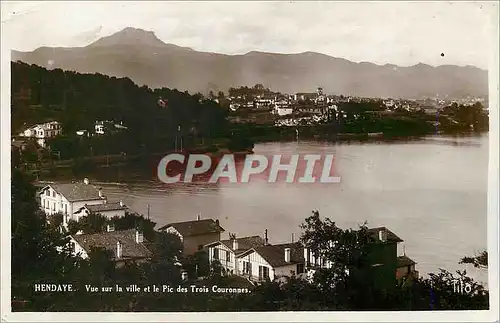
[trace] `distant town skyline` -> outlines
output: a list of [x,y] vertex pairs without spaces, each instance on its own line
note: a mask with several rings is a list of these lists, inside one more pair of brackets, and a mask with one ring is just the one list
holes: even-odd
[[363,2],[173,2],[8,2],[2,4],[2,24],[4,40],[9,48],[24,51],[31,51],[41,46],[58,47],[80,47],[128,27],[139,28],[154,32],[163,42],[191,48],[198,51],[213,52],[233,55],[256,51],[280,53],[296,53],[312,51],[357,62],[370,62],[381,65],[386,64],[410,66],[422,63],[434,66],[441,65],[472,65],[486,70],[492,53],[491,35],[498,18],[495,13],[496,2]]

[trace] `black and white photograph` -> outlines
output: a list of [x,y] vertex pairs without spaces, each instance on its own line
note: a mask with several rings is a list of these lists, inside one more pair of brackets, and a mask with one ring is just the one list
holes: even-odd
[[149,1],[2,1],[1,196],[2,224],[2,321],[182,320],[187,321],[465,321],[498,322],[498,197],[499,193],[498,82],[499,9],[497,1],[351,1]]

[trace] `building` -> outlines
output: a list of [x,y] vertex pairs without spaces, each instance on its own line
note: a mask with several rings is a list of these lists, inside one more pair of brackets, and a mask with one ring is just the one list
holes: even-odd
[[288,100],[283,98],[279,100],[277,100],[274,104],[273,113],[274,113],[280,116],[288,115],[293,113],[293,109]]
[[94,126],[95,130],[95,134],[99,135],[103,135],[113,133],[119,131],[123,131],[128,129],[128,127],[124,125],[123,126],[123,122],[116,123],[113,121],[108,121],[96,121]]
[[116,231],[108,227],[109,231],[95,234],[83,234],[70,236],[70,242],[73,254],[81,257],[85,259],[89,257],[89,255],[93,248],[102,248],[111,253],[112,255],[112,260],[119,266],[129,261],[141,262],[149,260],[152,256],[152,252],[147,248],[148,242],[144,238],[142,233],[135,229]]
[[219,224],[219,220],[207,219],[202,219],[198,216],[197,220],[191,221],[171,223],[159,228],[159,231],[161,231],[178,235],[183,245],[183,255],[191,255],[204,248],[204,246],[215,241],[220,241],[221,232],[225,231]]
[[41,209],[47,214],[63,213],[63,225],[66,226],[68,221],[71,220],[79,221],[75,213],[85,206],[105,204],[107,200],[100,188],[90,184],[88,179],[86,179],[82,182],[76,183],[70,183],[48,184],[41,189],[39,193],[40,197]]
[[294,101],[304,101],[309,100],[313,101],[314,100],[318,97],[318,93],[296,93],[294,96]]
[[291,243],[275,245],[267,245],[254,247],[240,254],[237,259],[238,263],[238,267],[237,274],[247,278],[252,281],[258,281],[273,280],[279,277],[296,275],[304,273],[305,269],[304,249],[302,245],[298,243]]
[[391,231],[385,227],[377,227],[368,229],[374,241],[367,247],[368,261],[370,265],[370,274],[374,282],[376,287],[384,288],[392,286],[395,286],[398,264],[398,244],[404,241]]
[[[415,269],[415,262],[406,256],[398,256],[398,244],[404,241],[391,231],[385,227],[368,228],[368,233],[372,239],[372,243],[368,244],[365,251],[367,256],[367,266],[359,272],[372,279],[375,287],[383,289],[395,286],[397,279],[410,276],[417,277],[418,273]],[[305,267],[307,272],[312,273],[319,268],[328,268],[332,266],[332,263],[322,258],[307,248],[304,248]]]
[[91,214],[99,214],[106,217],[110,219],[114,217],[123,217],[128,209],[128,208],[122,201],[110,203],[105,199],[103,204],[95,204],[85,205],[80,208],[73,213],[77,221],[82,217]]
[[313,114],[320,115],[324,115],[328,114],[329,108],[326,106],[320,105],[322,106],[311,104],[302,104],[297,106],[296,105],[295,111],[296,113]]
[[415,267],[416,263],[411,259],[405,255],[404,255],[397,257],[397,261],[396,278],[399,280],[407,278],[418,278],[419,274]]
[[258,95],[258,97],[254,99],[254,106],[257,108],[264,108],[272,106],[272,104],[276,101],[271,97],[259,97]]
[[96,121],[94,126],[95,130],[95,134],[100,135],[104,135],[106,132],[106,128],[108,123],[110,123],[110,121]]
[[239,255],[252,248],[265,245],[265,239],[259,236],[253,236],[237,238],[233,235],[230,235],[230,239],[217,241],[211,243],[204,246],[208,249],[209,263],[213,263],[214,261],[218,261],[227,274],[238,274],[238,265],[239,263],[237,259]]
[[62,133],[62,128],[60,123],[56,121],[46,122],[48,123],[37,124],[28,128],[19,134],[20,136],[25,137],[29,137],[36,138],[36,142],[42,147],[46,147],[46,140],[52,138],[56,137]]

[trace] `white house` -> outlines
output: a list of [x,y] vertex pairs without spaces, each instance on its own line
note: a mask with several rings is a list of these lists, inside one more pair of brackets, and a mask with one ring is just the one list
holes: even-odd
[[267,245],[253,248],[246,251],[238,256],[238,275],[243,276],[255,281],[273,280],[281,276],[289,276],[301,274],[305,271],[304,249],[300,243],[287,243],[289,244],[271,245]]
[[230,104],[229,108],[233,111],[239,110],[238,109],[242,106],[238,103],[230,103]]
[[129,261],[136,261],[140,262],[151,258],[152,254],[148,247],[148,241],[144,239],[143,234],[134,228],[129,230],[118,231],[110,230],[106,232],[91,234],[70,235],[70,244],[72,249],[72,253],[85,259],[88,258],[92,248],[102,248],[112,253],[113,255],[112,260],[119,265]]
[[105,132],[107,124],[111,122],[109,121],[96,121],[95,124],[95,134],[102,135],[104,135],[106,131]]
[[293,108],[287,105],[278,105],[276,104],[273,111],[274,113],[280,116],[289,115],[293,113]]
[[233,235],[230,235],[230,239],[217,241],[208,244],[204,247],[208,248],[209,263],[212,263],[217,260],[228,274],[238,274],[238,263],[237,259],[240,254],[254,247],[265,246],[265,240],[259,236],[253,236],[237,238]]
[[127,126],[123,125],[123,122],[116,123],[113,121],[106,120],[104,121],[95,121],[94,130],[95,128],[95,134],[99,135],[103,135],[109,132],[113,132],[127,130],[128,128]]
[[68,221],[72,219],[77,221],[78,219],[74,212],[76,212],[85,206],[103,204],[107,202],[106,198],[103,194],[101,189],[90,184],[87,178],[83,182],[75,183],[69,183],[49,184],[41,189],[40,194],[41,209],[47,214],[63,213],[63,225],[66,226]]
[[95,204],[85,205],[79,209],[74,212],[74,215],[77,221],[82,217],[91,214],[100,214],[108,218],[119,217],[123,217],[128,209],[128,208],[122,201],[110,203],[105,199],[103,204]]
[[37,124],[27,129],[20,133],[20,136],[27,137],[33,137],[37,139],[37,142],[41,147],[45,147],[46,139],[52,138],[57,136],[61,134],[62,132],[61,124],[56,121],[46,122],[48,123]]
[[158,229],[159,231],[178,235],[183,245],[183,255],[191,255],[203,249],[206,245],[215,241],[219,241],[221,233],[225,231],[219,224],[219,220],[207,219],[201,219],[199,215],[198,215],[196,220],[192,221],[178,222],[168,224]]

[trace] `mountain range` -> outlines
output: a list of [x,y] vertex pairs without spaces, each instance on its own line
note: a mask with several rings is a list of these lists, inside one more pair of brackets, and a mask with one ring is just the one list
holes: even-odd
[[227,91],[230,87],[251,86],[259,83],[273,90],[285,93],[314,92],[320,85],[326,93],[371,97],[411,98],[434,97],[460,98],[465,96],[488,97],[488,78],[487,71],[471,66],[445,65],[434,67],[421,63],[407,68],[390,64],[381,65],[365,62],[358,63],[314,52],[307,52],[295,54],[283,54],[252,51],[243,55],[230,55],[197,51],[189,48],[163,42],[151,31],[128,27],[114,34],[102,38],[84,47],[42,47],[30,52],[12,51],[11,59],[50,68],[58,68],[85,73],[98,73],[119,77],[128,77],[139,85],[147,85],[151,87],[166,87],[183,91],[207,93],[211,91]]

